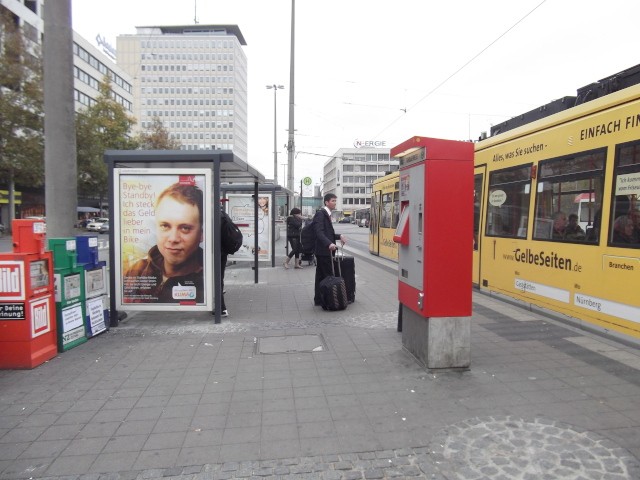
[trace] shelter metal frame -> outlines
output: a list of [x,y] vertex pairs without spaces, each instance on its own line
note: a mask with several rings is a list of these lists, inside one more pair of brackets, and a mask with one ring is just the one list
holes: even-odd
[[[261,184],[257,190],[253,185],[245,184],[226,184],[221,186],[223,198],[227,198],[227,194],[232,193],[239,193],[252,192],[254,200],[264,193],[270,194],[270,199],[273,214],[270,220],[271,242],[272,246],[271,253],[271,266],[275,268],[275,221],[276,197],[285,197],[286,212],[289,212],[289,198],[293,195],[291,191],[280,185],[268,184]],[[257,251],[258,247],[257,230],[257,225],[256,230],[254,250]],[[257,199],[254,203],[255,215],[257,220],[258,208]],[[255,283],[258,283],[258,269],[256,266],[255,271]],[[254,256],[256,264],[257,266],[257,256]],[[285,245],[288,243],[285,240]]]
[[[109,205],[115,205],[114,168],[210,168],[213,172],[212,199],[213,225],[219,226],[221,218],[219,204],[221,196],[221,182],[246,184],[252,182],[257,196],[259,184],[265,181],[264,176],[257,170],[228,150],[107,150],[104,155],[104,160],[108,168],[108,197]],[[220,228],[214,228],[213,242],[214,294],[214,314],[216,324],[221,322],[221,299],[222,294],[220,261],[216,261],[221,255]],[[110,272],[110,326],[118,326],[120,318],[116,308],[116,300],[114,292],[116,291],[115,264],[115,248],[109,248]],[[115,245],[114,233],[115,229],[111,228],[109,233],[110,245]],[[114,208],[109,208],[109,214],[110,224],[114,225]],[[256,266],[258,253],[256,249],[255,256]],[[257,226],[257,207],[255,213]]]

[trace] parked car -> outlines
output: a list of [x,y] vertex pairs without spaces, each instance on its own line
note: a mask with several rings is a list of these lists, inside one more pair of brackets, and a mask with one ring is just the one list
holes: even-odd
[[369,225],[369,220],[365,218],[361,219],[358,225],[360,227],[368,227]]
[[340,222],[337,223],[351,223],[351,221],[350,217],[345,217],[338,221]]
[[109,223],[108,221],[106,222],[101,224],[98,229],[98,233],[102,234],[110,232],[109,231]]
[[94,219],[89,223],[87,224],[86,229],[89,231],[93,231],[98,232],[101,225],[107,222],[108,222],[108,218],[103,218],[99,217]]

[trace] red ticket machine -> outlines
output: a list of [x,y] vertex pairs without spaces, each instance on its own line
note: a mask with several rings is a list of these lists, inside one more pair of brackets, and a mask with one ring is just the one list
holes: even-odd
[[473,143],[420,137],[413,137],[391,149],[391,156],[400,160],[400,191],[401,213],[394,239],[399,245],[398,295],[401,306],[403,345],[429,368],[468,368],[470,364],[470,325],[472,294],[473,189]]
[[12,228],[13,253],[0,253],[0,368],[33,368],[57,355],[57,345],[55,311],[55,303],[53,293],[53,261],[51,253],[44,251],[45,233],[45,223],[37,220],[22,219],[13,221]]

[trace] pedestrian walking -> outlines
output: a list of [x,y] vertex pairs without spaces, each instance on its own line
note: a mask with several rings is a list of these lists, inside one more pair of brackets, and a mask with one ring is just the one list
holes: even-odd
[[298,269],[302,269],[300,254],[301,256],[301,244],[300,235],[303,224],[303,219],[301,210],[298,208],[293,208],[286,220],[287,230],[287,240],[291,247],[291,251],[285,260],[283,265],[285,269],[289,269],[291,257],[295,257],[294,268]]

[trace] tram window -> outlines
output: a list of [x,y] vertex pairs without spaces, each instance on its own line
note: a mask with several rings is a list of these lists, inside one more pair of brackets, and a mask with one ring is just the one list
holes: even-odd
[[474,231],[473,242],[474,250],[478,250],[478,241],[480,225],[480,217],[481,207],[483,176],[482,174],[477,174],[474,178]]
[[393,195],[393,212],[391,228],[396,229],[397,225],[398,225],[400,209],[399,198],[399,192],[395,191]]
[[378,204],[379,192],[375,192],[371,198],[371,205],[370,230],[372,232],[378,232],[379,216],[379,209]]
[[585,152],[575,155],[548,160],[540,162],[539,167],[536,200],[536,213],[534,225],[533,239],[578,243],[597,243],[599,238],[600,223],[606,150],[601,149],[596,151]]
[[392,219],[393,203],[393,194],[383,194],[382,199],[381,211],[380,228],[391,228]]
[[[529,212],[531,182],[530,178],[531,164],[525,166],[495,171],[490,174],[489,181],[489,200],[487,204],[486,229],[486,234],[490,236],[496,236],[516,238],[526,238],[526,225]],[[524,229],[520,226],[524,224]]]
[[616,154],[613,190],[612,209],[612,216],[609,225],[609,245],[634,248],[640,248],[640,203],[639,199],[640,193],[640,141],[621,145],[616,148]]

